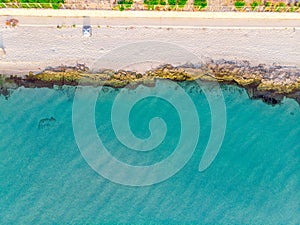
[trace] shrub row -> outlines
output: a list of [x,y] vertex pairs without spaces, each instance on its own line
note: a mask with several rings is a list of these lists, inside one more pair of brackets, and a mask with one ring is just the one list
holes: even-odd
[[[0,0],[0,3],[0,7],[4,8],[5,6],[5,5],[9,7],[18,7],[13,3],[21,3],[20,6],[20,7],[25,8],[41,8],[39,7],[46,8],[51,8],[56,9],[60,8],[61,3],[64,3],[64,0]],[[3,4],[1,4],[1,3],[5,3]]]
[[[167,5],[166,2],[166,0],[144,0],[144,4],[148,6],[148,9],[154,9],[154,6],[163,6]],[[168,0],[167,2],[171,9],[175,9],[176,7],[181,8],[182,8],[186,5],[187,1],[188,0]],[[196,8],[200,8],[201,9],[206,7],[207,5],[207,0],[194,0],[194,6],[196,6]]]
[[[300,3],[298,2],[292,5],[287,6],[284,2],[280,2],[274,3],[270,1],[266,1],[264,4],[262,1],[258,0],[255,0],[250,3],[251,8],[253,11],[255,10],[260,6],[262,6],[264,11],[274,11],[272,12],[288,11],[292,12],[296,11],[300,9]],[[246,2],[243,0],[235,0],[234,5],[237,10],[242,10],[246,6]]]

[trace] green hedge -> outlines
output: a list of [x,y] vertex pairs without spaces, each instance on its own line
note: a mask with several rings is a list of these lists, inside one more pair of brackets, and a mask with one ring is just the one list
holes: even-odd
[[119,2],[118,0],[118,4],[127,5],[132,5],[133,4],[133,0],[120,0]]
[[144,0],[144,4],[148,5],[148,9],[153,9],[154,11],[154,6],[159,6],[157,5],[165,6],[166,4],[166,0]]
[[133,0],[120,0],[117,2],[119,6],[119,10],[122,11],[126,8],[126,9],[131,8],[132,4],[133,4]]
[[[39,7],[46,8],[51,8],[56,9],[60,8],[60,4],[65,2],[63,1],[65,0],[0,0],[0,3],[22,3],[21,6],[21,7],[26,8],[41,8]],[[12,7],[12,5],[9,5],[9,7]],[[37,4],[38,3],[40,4]],[[3,6],[4,8],[4,5]]]
[[201,9],[203,9],[207,7],[207,0],[194,0],[194,6],[199,7]]
[[179,8],[182,8],[186,5],[187,1],[188,0],[178,0],[178,4]]
[[186,5],[187,1],[188,0],[168,0],[168,5],[172,8],[170,9],[174,9],[176,6],[176,5],[180,8],[182,8]]
[[171,6],[175,6],[177,2],[177,0],[168,0],[168,4]]
[[151,5],[158,5],[159,4],[159,0],[145,0],[144,3],[144,4]]
[[275,7],[275,11],[277,12],[281,12],[286,10],[286,4],[284,2],[280,2],[276,4]]

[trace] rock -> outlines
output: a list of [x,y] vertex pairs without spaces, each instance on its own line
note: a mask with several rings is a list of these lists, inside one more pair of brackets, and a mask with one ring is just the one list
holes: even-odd
[[299,68],[284,67],[277,65],[273,65],[269,67],[265,65],[252,66],[247,61],[243,62],[220,60],[204,64],[199,67],[193,65],[189,68],[185,67],[175,67],[169,64],[157,68],[146,72],[142,74],[132,71],[118,70],[120,71],[107,70],[103,70],[99,72],[93,73],[83,64],[78,64],[74,67],[61,66],[54,68],[48,68],[44,71],[36,75],[30,74],[25,77],[11,77],[5,81],[19,86],[32,87],[49,87],[67,85],[80,85],[103,86],[109,86],[115,88],[127,87],[128,88],[135,88],[141,84],[148,86],[155,86],[155,79],[166,79],[180,82],[183,81],[193,81],[199,79],[210,82],[215,81],[233,84],[236,84],[247,89],[249,96],[255,99],[260,99],[269,104],[279,104],[284,96],[295,98],[300,103],[300,72]]
[[55,118],[51,116],[50,118],[45,118],[40,120],[38,126],[39,129],[42,129],[49,128],[54,125],[54,124],[56,121],[56,119]]
[[17,19],[11,18],[13,19],[10,19],[6,20],[5,24],[7,25],[5,26],[13,27],[17,26],[19,22]]

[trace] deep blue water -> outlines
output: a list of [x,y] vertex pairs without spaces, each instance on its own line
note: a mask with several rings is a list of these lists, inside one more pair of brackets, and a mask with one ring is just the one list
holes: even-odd
[[[223,86],[222,90],[225,101],[227,116],[225,137],[219,152],[212,164],[204,172],[199,172],[198,167],[209,138],[211,126],[211,115],[207,99],[203,93],[191,84],[184,84],[183,88],[193,101],[199,116],[200,126],[199,141],[192,157],[180,171],[166,180],[149,186],[136,187],[117,184],[101,176],[92,169],[82,156],[75,140],[72,121],[74,92],[74,87],[30,89],[20,88],[14,91],[8,99],[0,98],[0,224],[99,224],[103,223],[164,224],[201,224],[205,223],[234,224],[297,224],[300,220],[300,108],[294,100],[285,99],[281,105],[271,106],[257,100],[250,100],[244,90],[234,86]],[[110,120],[112,104],[121,90],[105,88],[100,91],[95,110],[95,125],[99,136],[113,157],[129,164],[138,165],[151,165],[168,157],[177,145],[180,137],[180,116],[173,105],[160,98],[148,97],[135,104],[130,113],[130,123],[132,131],[138,138],[146,138],[151,134],[147,126],[152,117],[162,117],[167,127],[166,136],[161,144],[152,151],[138,152],[128,148],[117,139]],[[94,88],[85,88],[93,91],[98,91]],[[87,138],[90,130],[85,130]]]

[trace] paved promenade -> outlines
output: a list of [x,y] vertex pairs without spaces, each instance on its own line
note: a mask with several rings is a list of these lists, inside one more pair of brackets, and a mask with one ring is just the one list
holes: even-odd
[[[78,63],[86,63],[88,67],[93,65],[99,58],[112,50],[128,44],[139,42],[156,41],[178,45],[195,54],[201,59],[247,60],[254,64],[263,63],[267,64],[278,63],[284,65],[296,66],[300,67],[300,25],[299,14],[283,13],[222,13],[148,12],[91,11],[47,10],[31,10],[0,9],[0,45],[5,48],[6,56],[0,58],[0,73],[7,73],[24,74],[30,71],[38,72],[48,66],[71,65]],[[82,37],[82,26],[85,19],[82,15],[89,15],[93,33],[92,37],[88,38]],[[5,19],[13,17],[19,19],[19,26],[15,28],[5,28]],[[70,13],[73,17],[66,17]],[[174,18],[175,14],[179,16]]]

